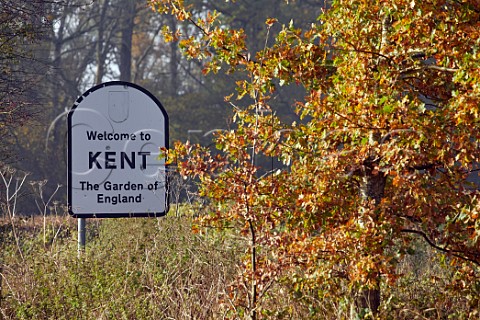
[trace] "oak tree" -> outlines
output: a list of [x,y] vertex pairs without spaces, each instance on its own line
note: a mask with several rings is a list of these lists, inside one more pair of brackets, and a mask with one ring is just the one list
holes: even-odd
[[[317,285],[335,296],[346,286],[355,295],[358,312],[376,313],[379,307],[381,283],[394,283],[399,276],[396,267],[399,260],[420,239],[449,258],[474,283],[478,283],[480,260],[480,198],[477,175],[480,157],[478,124],[480,103],[480,4],[476,1],[435,0],[415,1],[395,0],[355,1],[335,0],[323,7],[317,22],[304,29],[297,28],[294,22],[283,25],[280,32],[258,52],[250,52],[244,30],[225,27],[215,10],[196,17],[181,0],[150,0],[152,7],[159,12],[175,15],[178,20],[190,22],[201,33],[185,38],[176,30],[166,30],[167,38],[178,39],[188,57],[206,60],[205,72],[241,72],[246,78],[237,82],[237,93],[225,98],[234,110],[235,129],[218,133],[216,137],[217,152],[188,144],[179,144],[168,154],[182,174],[199,177],[200,194],[210,199],[212,211],[202,221],[219,227],[236,226],[249,242],[242,277],[231,293],[237,313],[246,312],[253,319],[260,316],[265,307],[262,300],[270,285],[286,274],[298,280],[302,287]],[[284,122],[276,115],[274,94],[290,83],[303,88],[305,97],[293,106],[300,119],[295,122]],[[261,173],[256,160],[261,155],[284,162],[285,167]],[[266,20],[265,33],[269,41],[269,30],[279,22],[274,18]],[[247,107],[240,107],[238,103],[242,99],[250,102]]]

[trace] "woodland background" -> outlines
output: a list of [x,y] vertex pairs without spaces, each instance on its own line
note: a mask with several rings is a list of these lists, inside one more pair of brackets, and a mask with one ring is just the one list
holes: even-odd
[[[145,87],[159,99],[169,113],[171,141],[185,141],[190,137],[193,142],[212,143],[212,136],[202,138],[209,130],[229,128],[231,111],[224,101],[224,96],[234,91],[236,78],[232,75],[219,74],[206,76],[202,74],[203,62],[186,58],[181,52],[177,42],[165,43],[161,31],[167,26],[173,29],[180,28],[187,35],[199,32],[187,23],[178,22],[174,17],[157,14],[149,7],[146,1],[120,0],[93,1],[89,0],[67,0],[57,1],[35,0],[21,5],[16,1],[2,1],[2,38],[6,42],[2,47],[2,83],[4,95],[2,106],[7,102],[17,104],[13,113],[2,115],[2,162],[31,173],[30,179],[39,180],[48,179],[47,189],[54,190],[57,184],[65,185],[66,165],[66,126],[65,113],[83,92],[98,83],[114,80],[130,81]],[[264,21],[273,14],[286,23],[294,18],[302,26],[315,21],[323,1],[300,1],[293,7],[281,1],[244,1],[232,7],[229,3],[197,1],[199,10],[217,10],[227,17],[226,23],[245,29],[255,50],[262,48],[266,33]],[[292,115],[291,104],[296,94],[294,88],[278,96],[280,112],[286,115]],[[24,126],[27,115],[30,122]],[[196,130],[189,135],[188,130]]]

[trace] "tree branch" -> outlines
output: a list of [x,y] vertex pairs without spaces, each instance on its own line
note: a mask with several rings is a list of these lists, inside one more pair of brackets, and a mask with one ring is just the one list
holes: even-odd
[[[461,251],[455,250],[451,250],[441,247],[435,243],[427,236],[427,234],[422,231],[410,229],[401,229],[400,231],[404,233],[409,233],[418,235],[422,237],[429,245],[435,249],[445,253],[450,254],[455,257],[475,264],[475,265],[480,266],[480,260],[475,259],[459,254],[460,253],[467,253],[468,255],[468,252]],[[480,256],[479,254],[476,254],[472,253],[470,254],[476,257]]]
[[452,73],[457,71],[460,69],[444,67],[431,64],[427,64],[429,65],[424,65],[420,67],[410,67],[405,69],[401,71],[400,72],[401,75],[406,75],[414,73],[421,72],[428,69],[444,72],[452,72]]

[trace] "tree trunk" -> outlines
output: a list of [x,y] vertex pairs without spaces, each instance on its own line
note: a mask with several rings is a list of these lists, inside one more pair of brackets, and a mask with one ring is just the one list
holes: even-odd
[[0,253],[0,308],[2,307],[3,293],[3,260],[3,253]]
[[[387,178],[384,173],[375,169],[376,164],[377,166],[376,160],[367,159],[364,163],[365,167],[360,191],[362,197],[366,200],[374,200],[375,204],[379,205],[383,197]],[[366,309],[370,310],[374,315],[378,313],[378,309],[381,301],[380,286],[380,274],[376,273],[374,276],[376,285],[372,288],[362,289],[357,292],[355,296],[355,304],[358,312],[361,313]]]
[[[178,70],[179,60],[177,50],[178,43],[173,40],[170,44],[170,51],[171,56],[169,65],[170,71],[170,92],[171,96],[177,96],[179,87]],[[176,30],[177,28],[176,20],[172,17],[169,18],[169,23],[171,30]]]
[[109,4],[109,0],[104,0],[101,10],[98,27],[98,37],[96,57],[97,62],[96,81],[95,79],[96,84],[102,83],[105,72],[105,63],[106,53],[105,46],[107,45],[105,42],[105,27],[107,22],[106,18],[106,14]]
[[373,315],[377,315],[381,300],[381,296],[379,287],[377,286],[376,288],[366,289],[360,290],[357,294],[355,304],[358,313],[362,313],[365,310],[370,310]]
[[[52,40],[54,47],[52,66],[56,72],[61,68],[62,64],[62,50],[64,43],[64,35],[66,20],[68,13],[68,8],[66,7],[63,11],[59,22],[56,36],[52,26],[51,34],[52,32]],[[59,92],[58,88],[52,86],[52,103],[55,116],[56,115],[62,112],[59,102]],[[57,72],[57,76],[60,77],[58,74]]]
[[[363,199],[368,200],[374,200],[375,205],[379,205],[384,195],[385,187],[387,178],[384,173],[379,171],[375,168],[378,164],[378,159],[375,155],[365,160],[364,165],[364,169],[360,191]],[[373,315],[377,314],[381,302],[380,281],[380,273],[375,274],[376,279],[374,288],[363,289],[358,291],[355,297],[355,304],[358,312],[362,312],[366,309],[370,310]],[[385,16],[382,20],[382,34],[380,52],[382,52],[388,46],[388,34],[392,25],[391,17]],[[370,142],[381,142],[381,136],[379,132],[372,132],[369,138]],[[382,55],[378,57],[381,59]]]
[[136,11],[136,1],[132,0],[123,0],[124,10],[124,19],[122,31],[121,35],[120,58],[120,80],[130,82],[131,80],[131,74],[132,52],[132,40],[135,21],[134,22]]

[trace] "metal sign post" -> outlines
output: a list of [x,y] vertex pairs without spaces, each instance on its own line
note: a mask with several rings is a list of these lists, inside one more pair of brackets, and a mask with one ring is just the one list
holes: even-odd
[[86,218],[78,218],[78,254],[79,258],[81,254],[85,249],[86,243]]

